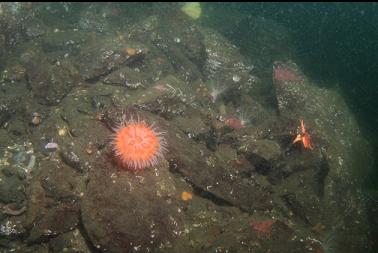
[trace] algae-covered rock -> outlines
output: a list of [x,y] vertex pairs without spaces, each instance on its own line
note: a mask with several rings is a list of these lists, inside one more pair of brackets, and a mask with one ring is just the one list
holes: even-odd
[[46,238],[53,237],[60,234],[67,232],[74,229],[78,225],[79,221],[79,216],[78,214],[79,210],[77,205],[67,204],[61,204],[55,207],[49,209],[43,216],[38,218],[30,232],[28,239],[27,239],[29,243],[34,243],[42,240],[46,240]]
[[[2,171],[0,187],[0,202],[5,204],[12,203],[21,204],[25,199],[24,187],[21,180],[20,179],[16,174],[10,174],[6,175],[6,171],[7,169],[6,168],[2,170]],[[9,168],[11,173],[13,168]]]
[[129,68],[130,67],[125,67],[113,72],[105,77],[103,81],[103,83],[111,85],[115,85],[127,87],[131,89],[136,89],[139,87],[145,87],[147,83],[147,81],[139,72]]
[[228,82],[231,86],[242,87],[246,89],[250,88],[256,81],[256,77],[250,73],[255,67],[245,59],[244,59],[237,47],[234,46],[221,35],[212,30],[201,27],[200,31],[203,37],[203,41],[206,52],[206,60],[203,66],[203,72],[206,78],[211,79],[217,77],[224,82]]
[[79,253],[79,252],[86,253],[90,253],[91,251],[89,247],[86,243],[84,236],[82,234],[79,229],[76,229],[60,235],[51,239],[49,243],[49,249],[53,252],[60,252],[65,251]]
[[[122,40],[120,40],[115,36],[105,37],[99,36],[95,40],[91,40],[86,46],[81,48],[80,52],[74,59],[74,63],[79,73],[84,80],[91,81],[95,81],[101,77],[108,74],[113,70],[119,68],[121,65],[130,63],[139,60],[146,52],[146,48],[141,44],[132,42],[127,43]],[[130,53],[126,48],[133,48],[134,53]]]
[[175,186],[174,182],[169,174],[167,163],[163,162],[156,167],[148,169],[139,175],[126,171],[118,172],[116,167],[115,167],[103,157],[98,161],[98,167],[90,172],[87,190],[82,202],[82,218],[84,226],[94,246],[102,251],[119,252],[130,252],[136,248],[145,252],[163,245],[171,244],[181,229],[181,225],[180,218],[177,207],[178,203],[175,197]]
[[63,30],[56,29],[58,30],[48,32],[46,35],[41,37],[41,47],[44,52],[53,53],[55,54],[57,52],[62,56],[68,58],[77,55],[86,44],[92,39],[90,34],[77,29]]
[[39,103],[47,105],[56,105],[60,103],[62,99],[72,88],[79,80],[77,73],[69,61],[55,61],[52,59],[50,59],[43,54],[39,54],[36,59],[31,60],[27,68],[27,75],[28,81],[34,96]]
[[47,196],[57,201],[62,202],[74,202],[78,201],[78,197],[82,189],[80,187],[80,179],[77,172],[73,170],[63,163],[58,163],[50,161],[42,161],[40,166],[45,168],[38,176],[40,180],[40,183],[45,192]]
[[254,165],[255,165],[256,169],[259,173],[266,174],[273,167],[273,163],[280,157],[281,153],[280,146],[276,142],[268,140],[261,140],[251,141],[247,139],[242,142],[239,149],[239,152],[245,155],[248,160]]
[[[134,108],[126,113],[133,115],[138,115],[149,122],[154,122],[163,131],[167,133],[165,137],[168,144],[168,150],[165,156],[169,163],[172,171],[178,172],[197,187],[209,193],[218,198],[251,212],[256,209],[263,210],[272,208],[270,196],[270,191],[258,184],[254,178],[248,178],[234,170],[228,161],[208,149],[205,144],[197,142],[170,122],[161,118],[139,111]],[[122,110],[108,115],[109,117],[109,122],[114,122],[122,116]],[[202,114],[197,111],[198,117]]]
[[82,178],[77,177],[77,172],[76,172],[61,162],[49,160],[44,160],[38,166],[27,188],[27,192],[28,208],[25,214],[25,220],[21,223],[30,231],[27,239],[28,243],[36,243],[47,240],[72,230],[76,228],[79,222],[79,206],[78,204],[79,196],[82,190]]
[[0,102],[0,125],[3,126],[13,117],[17,109],[16,110],[17,99],[8,99],[2,98]]
[[[169,137],[168,141],[172,145],[167,156],[170,162],[171,168],[177,171],[187,178],[191,182],[198,187],[209,193],[213,194],[214,196],[250,212],[254,210],[266,210],[271,208],[270,196],[270,192],[257,184],[253,178],[247,178],[235,171],[233,171],[226,161],[216,156],[203,145],[194,143],[184,134],[181,134]],[[190,148],[184,144],[190,142]]]
[[[150,68],[157,70],[160,69],[165,74],[173,74],[187,82],[201,78],[201,67],[204,63],[205,59],[205,54],[202,35],[197,27],[183,14],[173,10],[168,15],[160,16],[152,16],[135,25],[131,31],[131,39],[143,42],[150,45],[150,51],[157,56],[154,61],[158,66],[150,66]],[[158,73],[157,71],[153,73]]]

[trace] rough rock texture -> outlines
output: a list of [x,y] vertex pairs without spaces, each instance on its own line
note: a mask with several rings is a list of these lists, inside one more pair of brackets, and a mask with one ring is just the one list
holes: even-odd
[[85,196],[82,203],[82,217],[83,223],[95,247],[104,251],[117,252],[131,252],[136,249],[146,252],[162,245],[171,244],[173,239],[179,232],[182,225],[177,211],[178,203],[175,197],[175,184],[168,172],[167,163],[164,163],[139,175],[129,172],[119,172],[110,162],[103,161],[99,163],[101,169],[97,168],[90,172],[89,182]]
[[79,221],[78,217],[78,207],[74,205],[63,204],[56,207],[50,208],[49,209],[46,214],[44,214],[42,218],[39,219],[31,230],[28,239],[27,239],[29,243],[34,243],[45,239],[45,237],[55,236],[72,230],[77,226]]
[[[9,57],[1,63],[0,116],[0,251],[39,252],[303,252],[325,251],[331,246],[342,252],[357,252],[365,246],[364,209],[353,177],[358,167],[363,174],[364,160],[369,160],[368,146],[359,133],[357,124],[337,92],[322,89],[311,83],[292,62],[275,62],[272,67],[272,59],[280,59],[285,51],[274,38],[284,38],[288,42],[285,31],[271,22],[252,18],[253,31],[257,31],[255,54],[244,55],[222,35],[209,28],[199,26],[181,13],[175,3],[164,10],[164,14],[136,15],[144,9],[137,5],[78,5],[61,3],[47,7],[43,4],[15,9],[14,17],[34,11],[14,34],[9,32],[19,24],[13,19],[6,21],[0,12],[0,26],[8,25],[0,37],[0,45],[17,49],[17,53],[9,54],[1,47],[0,54]],[[123,118],[139,117],[163,132],[168,144],[167,151],[157,165],[135,173],[119,168],[114,161],[110,140],[116,124]],[[305,150],[301,143],[291,144],[299,132],[299,119],[303,119],[314,146],[313,150]],[[278,65],[289,72],[271,74]],[[192,196],[191,201],[181,198],[183,191]],[[33,123],[33,115],[40,115],[40,121]],[[68,22],[56,22],[56,16]],[[275,96],[275,105],[268,96]],[[46,144],[57,146],[50,150]],[[268,51],[259,51],[265,45]]]
[[36,59],[32,59],[27,69],[27,78],[31,89],[37,101],[42,104],[51,105],[55,105],[59,104],[62,99],[71,89],[76,83],[79,79],[75,75],[77,76],[70,62],[64,61],[60,62],[60,61],[55,62],[44,55],[38,55]]
[[[132,62],[140,58],[145,53],[145,49],[139,44],[134,44],[126,43],[114,36],[115,37],[103,37],[95,38],[88,43],[85,47],[81,49],[79,54],[75,58],[74,64],[78,70],[83,79],[89,81],[94,81],[103,76],[110,73],[113,70],[119,68],[120,65]],[[136,51],[132,55],[127,53],[127,48],[132,48]]]
[[[338,177],[347,178],[351,175],[359,175],[364,174],[369,164],[369,152],[366,152],[367,145],[358,127],[357,123],[350,113],[345,103],[336,91],[328,90],[311,85],[311,81],[304,78],[302,81],[292,81],[274,80],[279,112],[287,126],[295,120],[304,119],[309,131],[312,135],[314,144],[326,152],[328,161],[333,169],[329,172]],[[297,69],[293,63],[285,63],[290,68]],[[300,75],[302,75],[299,70],[295,70]],[[284,63],[277,64],[285,65]]]

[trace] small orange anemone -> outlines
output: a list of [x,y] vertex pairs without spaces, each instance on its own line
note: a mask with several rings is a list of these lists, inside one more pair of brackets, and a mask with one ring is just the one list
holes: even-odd
[[192,200],[192,193],[185,191],[183,193],[182,191],[181,198],[183,201],[188,201]]
[[163,157],[163,151],[165,150],[166,142],[159,132],[156,131],[153,127],[149,126],[143,121],[136,121],[132,120],[128,121],[124,120],[121,123],[115,131],[112,144],[116,157],[122,166],[123,167],[133,170],[137,170],[156,165],[159,158]]

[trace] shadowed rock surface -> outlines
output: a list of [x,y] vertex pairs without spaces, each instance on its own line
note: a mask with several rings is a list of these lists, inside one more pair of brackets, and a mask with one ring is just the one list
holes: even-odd
[[182,226],[179,213],[177,211],[178,205],[178,201],[175,195],[176,188],[174,182],[168,172],[167,164],[163,163],[159,166],[140,175],[128,172],[124,173],[120,173],[111,163],[103,161],[99,163],[101,169],[92,170],[89,175],[90,179],[85,196],[82,203],[82,218],[84,226],[95,247],[104,251],[117,252],[131,252],[136,249],[146,252],[158,247],[163,247],[167,244],[171,244],[174,237],[178,235]]

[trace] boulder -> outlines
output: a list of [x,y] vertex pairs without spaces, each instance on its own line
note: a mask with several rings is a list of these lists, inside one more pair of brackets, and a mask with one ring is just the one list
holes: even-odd
[[94,247],[102,251],[119,252],[131,252],[134,250],[140,250],[146,252],[163,245],[172,244],[174,239],[178,235],[181,228],[180,216],[177,209],[178,201],[175,197],[175,184],[168,170],[168,164],[164,162],[153,168],[146,169],[143,173],[137,174],[126,171],[120,171],[105,157],[101,157],[98,162],[98,166],[90,172],[88,186],[81,206],[83,224]]

